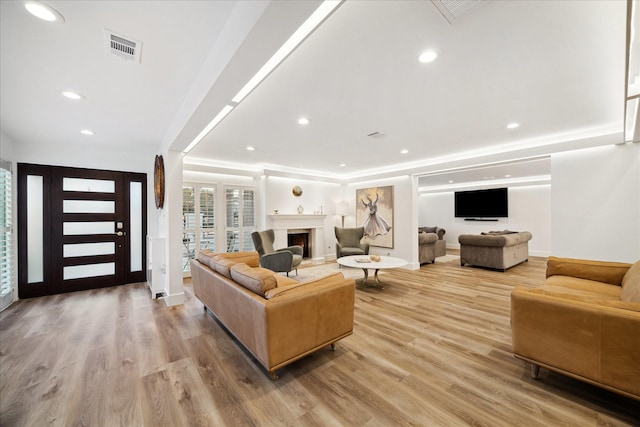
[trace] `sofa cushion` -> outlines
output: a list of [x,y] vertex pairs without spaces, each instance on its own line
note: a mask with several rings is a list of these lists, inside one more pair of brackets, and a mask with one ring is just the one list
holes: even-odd
[[204,249],[199,252],[197,258],[201,263],[206,265],[210,265],[210,261],[212,257],[216,255],[214,252],[208,249]]
[[293,285],[297,285],[301,282],[290,277],[284,276],[280,274],[275,274],[274,276],[276,279],[277,284],[276,285],[277,288],[289,286]]
[[273,271],[260,267],[251,267],[244,263],[236,263],[231,268],[231,278],[238,284],[255,293],[264,297],[266,292],[277,287],[277,283],[276,275]]
[[244,263],[251,267],[259,267],[259,254],[255,251],[242,251],[240,252],[218,253],[214,255],[236,262]]
[[627,302],[635,302],[640,303],[640,260],[631,266],[624,276],[622,280],[622,291],[620,297],[621,300]]
[[497,235],[476,235],[462,234],[458,236],[458,240],[461,245],[493,247],[499,247],[512,246],[527,242],[532,239],[532,234],[526,231],[513,233]]
[[272,299],[281,296],[288,293],[294,292],[302,292],[306,289],[310,287],[317,286],[324,284],[338,284],[344,282],[344,278],[343,273],[337,272],[327,276],[314,280],[302,283],[299,283],[289,286],[275,288],[265,292],[265,299]]
[[542,288],[544,289],[548,287],[552,289],[564,289],[568,292],[574,291],[592,296],[599,296],[602,298],[619,300],[620,298],[621,289],[619,286],[607,284],[602,282],[579,278],[569,276],[555,275],[546,279]]
[[212,257],[209,264],[212,269],[217,272],[228,278],[231,278],[231,274],[230,270],[233,265],[237,264],[237,262],[217,255]]
[[[578,279],[567,277],[561,277],[565,280],[554,285],[554,281],[546,281],[544,285],[535,289],[536,292],[559,297],[565,297],[583,301],[590,300],[603,300],[620,301],[619,294],[620,288],[609,285],[603,285],[618,291],[616,292],[603,292],[597,282],[593,282],[582,279]],[[572,280],[581,280],[583,286],[566,286],[568,281]]]

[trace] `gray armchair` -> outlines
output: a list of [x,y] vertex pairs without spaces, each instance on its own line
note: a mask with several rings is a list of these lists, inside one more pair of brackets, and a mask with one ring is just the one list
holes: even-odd
[[369,243],[360,243],[364,235],[364,227],[348,228],[342,228],[335,226],[335,235],[337,240],[336,247],[336,258],[353,255],[367,255],[369,251]]
[[273,245],[274,241],[274,231],[271,229],[263,231],[256,231],[251,234],[254,245],[256,250],[260,256],[260,266],[271,270],[275,272],[285,272],[288,277],[289,272],[295,269],[297,276],[297,267],[302,263],[303,249],[301,246],[292,246],[285,248],[275,250]]

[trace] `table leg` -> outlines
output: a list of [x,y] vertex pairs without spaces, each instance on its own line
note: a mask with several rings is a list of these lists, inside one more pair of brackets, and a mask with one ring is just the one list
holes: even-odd
[[375,269],[374,279],[373,283],[369,283],[368,278],[369,274],[367,268],[363,268],[364,276],[360,283],[362,288],[363,287],[374,287],[380,289],[384,289],[379,279],[378,274],[379,269]]

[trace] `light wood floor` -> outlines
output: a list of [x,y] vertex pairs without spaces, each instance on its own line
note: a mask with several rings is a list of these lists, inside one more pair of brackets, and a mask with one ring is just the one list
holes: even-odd
[[19,301],[0,314],[0,425],[5,426],[65,425],[70,426],[341,426],[465,426],[609,426],[640,425],[639,403],[543,369],[541,381],[531,380],[526,365],[512,356],[509,320],[509,293],[516,285],[537,286],[544,277],[545,259],[533,259],[504,273],[459,266],[456,261],[426,265],[417,271],[396,270],[380,276],[388,283],[385,290],[357,290],[354,334],[338,343],[336,351],[322,350],[279,371],[280,379],[273,382],[207,313],[186,285],[187,302],[183,306],[168,308],[162,300],[152,300],[143,284],[133,285]]

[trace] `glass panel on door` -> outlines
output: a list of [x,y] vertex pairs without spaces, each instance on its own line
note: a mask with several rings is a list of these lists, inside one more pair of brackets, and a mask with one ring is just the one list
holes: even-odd
[[27,235],[27,244],[29,249],[27,253],[27,264],[28,268],[27,283],[40,283],[44,281],[44,248],[43,244],[44,231],[43,227],[44,221],[44,197],[43,176],[28,175],[27,178],[27,229],[29,232]]
[[129,200],[130,204],[129,227],[129,235],[128,233],[130,252],[130,272],[138,272],[143,270],[144,259],[143,248],[143,193],[142,182],[131,181],[130,184],[130,195]]

